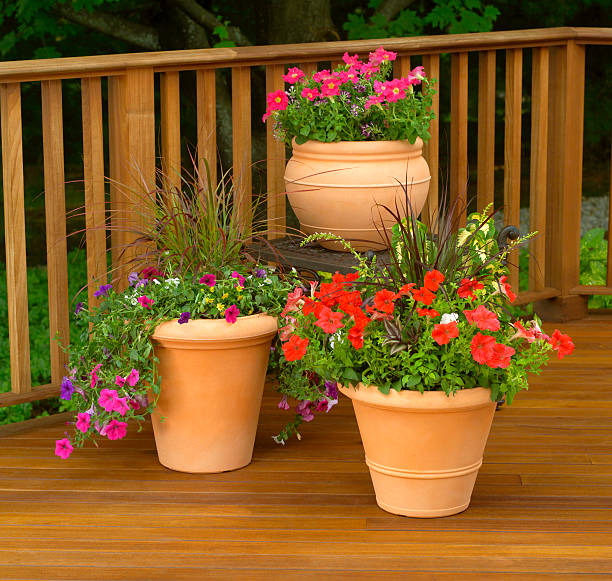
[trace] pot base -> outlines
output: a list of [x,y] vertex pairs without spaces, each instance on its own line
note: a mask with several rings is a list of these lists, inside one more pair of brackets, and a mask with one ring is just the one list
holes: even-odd
[[416,518],[435,518],[455,515],[464,511],[469,507],[469,501],[459,506],[450,508],[426,510],[420,509],[411,509],[403,507],[398,507],[387,504],[381,501],[376,496],[376,500],[379,507],[387,512],[398,515]]

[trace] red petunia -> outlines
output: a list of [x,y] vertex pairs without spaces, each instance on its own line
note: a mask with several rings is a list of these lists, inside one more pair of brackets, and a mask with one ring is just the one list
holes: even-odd
[[563,357],[572,353],[575,347],[569,335],[563,334],[556,328],[552,335],[548,341],[551,346],[557,351],[558,359],[562,359]]
[[487,363],[493,352],[493,347],[496,343],[495,338],[488,335],[484,335],[479,332],[473,338],[470,346],[473,359],[478,363],[483,365]]
[[319,291],[315,292],[315,297],[320,299],[322,303],[329,307],[335,306],[343,294],[343,283],[331,282],[333,283],[321,283]]
[[444,275],[437,270],[433,269],[425,274],[424,281],[424,287],[433,292],[435,292],[438,290],[439,286],[445,279]]
[[456,322],[452,322],[445,324],[435,324],[432,333],[432,338],[440,345],[448,344],[452,338],[456,338],[459,334],[459,330]]
[[516,298],[516,294],[513,292],[510,284],[506,282],[508,277],[505,275],[500,278],[501,292],[507,296],[510,302],[514,302]]
[[341,274],[337,271],[332,277],[332,281],[338,284],[347,283],[351,283],[359,278],[359,272],[351,272],[344,275]]
[[515,349],[500,343],[495,343],[492,347],[491,352],[486,362],[487,365],[492,368],[507,368],[511,362],[511,356],[515,354]]
[[326,333],[331,334],[336,332],[336,331],[344,326],[341,321],[345,313],[340,312],[334,312],[328,307],[324,306],[319,313],[315,325],[320,327]]
[[484,284],[479,281],[475,279],[472,280],[464,278],[461,282],[458,292],[459,297],[464,298],[468,298],[472,300],[476,298],[474,291],[479,290],[484,288]]
[[426,316],[432,318],[440,315],[441,314],[434,309],[429,309],[417,307],[416,311],[418,315],[422,317]]
[[416,286],[415,283],[410,283],[403,285],[400,289],[398,293],[401,296],[403,296],[411,294],[413,288]]
[[428,289],[422,286],[421,288],[413,291],[412,295],[415,301],[421,302],[425,305],[429,307],[435,298],[435,295]]
[[363,327],[355,323],[355,326],[350,329],[348,334],[348,338],[354,348],[358,350],[363,347],[364,343],[363,332]]
[[325,306],[320,302],[308,297],[304,299],[304,303],[302,306],[302,313],[306,316],[312,313],[318,318],[320,312]]
[[392,314],[394,310],[394,301],[399,297],[394,292],[384,289],[377,292],[374,296],[374,304],[375,308],[384,313]]
[[496,314],[480,304],[476,309],[463,311],[467,319],[470,324],[476,324],[479,329],[483,330],[498,331],[501,326]]
[[301,339],[298,335],[293,335],[287,342],[282,345],[283,352],[287,361],[296,361],[301,359],[304,357],[309,342],[308,338]]

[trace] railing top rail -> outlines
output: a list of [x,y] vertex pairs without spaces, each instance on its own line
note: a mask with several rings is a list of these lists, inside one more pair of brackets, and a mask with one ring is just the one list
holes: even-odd
[[199,68],[218,68],[244,65],[249,66],[265,64],[327,60],[347,51],[361,53],[373,50],[382,44],[388,49],[404,54],[426,54],[559,45],[571,40],[586,44],[612,44],[612,28],[582,28],[563,27],[557,28],[418,37],[280,45],[134,53],[36,60],[13,61],[0,63],[0,82],[21,82],[57,78],[71,78],[89,76],[122,74],[127,68],[152,67],[157,71],[184,70]]

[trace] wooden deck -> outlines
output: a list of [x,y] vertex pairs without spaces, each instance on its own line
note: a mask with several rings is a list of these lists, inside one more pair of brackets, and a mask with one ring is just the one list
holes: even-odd
[[165,579],[455,579],[527,579],[612,577],[612,318],[592,317],[562,327],[576,339],[576,355],[551,365],[511,407],[498,411],[469,510],[458,516],[432,520],[409,519],[388,514],[376,507],[350,402],[343,400],[336,410],[304,427],[303,440],[280,448],[270,438],[284,419],[271,392],[266,396],[252,465],[239,471],[215,475],[190,475],[173,472],[158,465],[150,428],[121,442],[107,442],[99,449],[76,450],[69,462],[53,457],[54,442],[63,432],[61,425],[35,425],[19,432],[5,427],[0,443],[0,579]]

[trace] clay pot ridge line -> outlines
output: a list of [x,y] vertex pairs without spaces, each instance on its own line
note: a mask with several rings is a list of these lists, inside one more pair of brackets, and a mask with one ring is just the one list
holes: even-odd
[[365,462],[371,469],[381,473],[390,475],[410,478],[425,479],[450,478],[469,474],[479,470],[483,463],[482,459],[470,465],[463,467],[447,470],[439,470],[419,471],[407,470],[399,468],[393,468],[382,465],[375,462],[366,457]]
[[[412,180],[409,182],[401,182],[397,181],[389,183],[358,184],[351,184],[350,188],[365,188],[369,189],[382,188],[407,186],[425,183],[431,181],[431,176],[420,180]],[[330,184],[300,181],[301,180],[293,180],[288,183],[311,187],[340,188],[345,189],[347,184]]]

